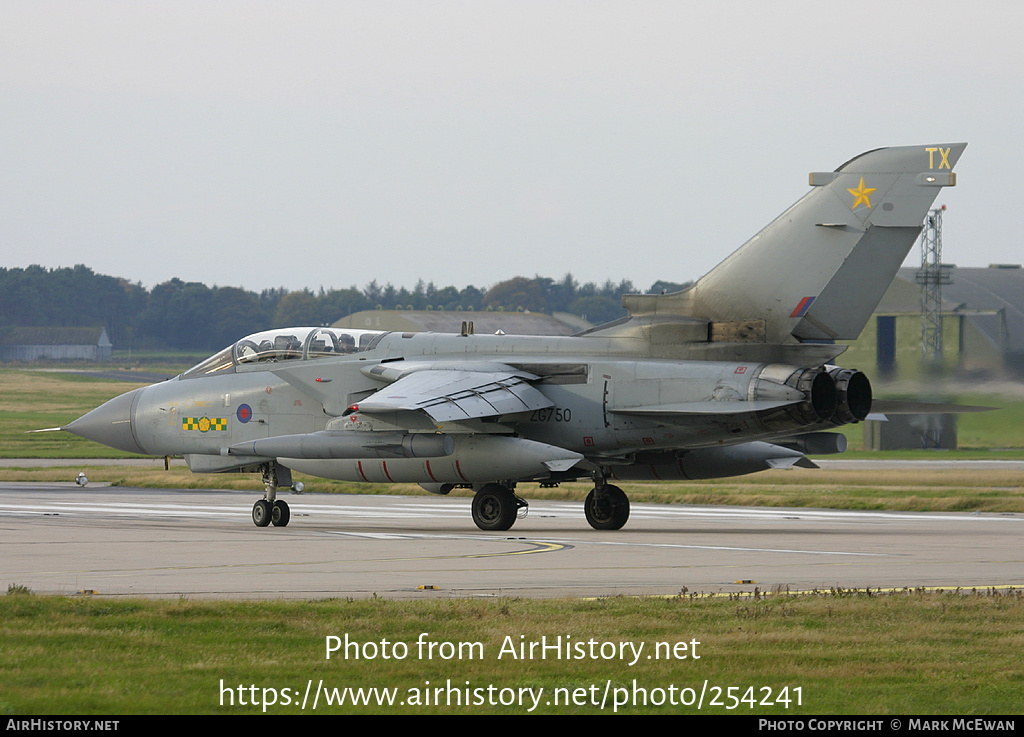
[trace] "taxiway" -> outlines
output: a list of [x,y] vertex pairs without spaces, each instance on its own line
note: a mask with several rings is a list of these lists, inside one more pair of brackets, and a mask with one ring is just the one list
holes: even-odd
[[0,483],[0,584],[26,586],[37,593],[195,597],[302,598],[383,596],[397,598],[496,596],[552,597],[662,594],[844,588],[1024,586],[1024,514],[938,514],[634,504],[628,526],[617,532],[598,532],[587,526],[580,502],[531,501],[529,514],[506,533],[483,533],[471,523],[469,498],[329,495],[287,495],[293,518],[288,528],[254,528],[250,519],[253,491],[155,490],[48,483]]

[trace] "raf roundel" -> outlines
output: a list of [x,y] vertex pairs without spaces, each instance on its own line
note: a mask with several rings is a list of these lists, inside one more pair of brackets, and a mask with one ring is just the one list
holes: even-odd
[[249,422],[252,418],[252,408],[247,404],[241,404],[236,411],[236,416],[239,421],[243,423]]

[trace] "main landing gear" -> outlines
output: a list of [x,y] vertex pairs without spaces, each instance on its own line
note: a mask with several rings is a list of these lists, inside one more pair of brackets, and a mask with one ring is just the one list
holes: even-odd
[[[515,494],[510,486],[495,483],[486,485],[475,494],[472,505],[472,513],[474,522],[480,529],[490,531],[505,531],[511,528],[520,515],[518,511],[527,509],[527,502]],[[607,484],[603,478],[596,478],[595,487],[588,495],[584,504],[585,517],[592,528],[599,530],[617,530],[623,527],[629,518],[630,508],[628,497],[619,487]]]
[[629,517],[630,507],[628,498],[624,492],[617,486],[606,484],[603,479],[598,479],[595,487],[588,495],[584,504],[585,515],[589,524],[595,529],[602,530],[617,530],[624,526]]
[[266,527],[270,525],[277,527],[287,526],[290,520],[290,508],[285,501],[276,499],[276,491],[279,486],[291,486],[291,474],[288,468],[273,463],[262,466],[263,480],[266,489],[264,498],[255,502],[252,511],[252,520],[257,527]]
[[516,495],[510,487],[497,484],[488,484],[475,493],[472,505],[472,514],[474,522],[480,529],[491,531],[504,531],[510,529],[516,521],[520,509],[528,509],[528,503]]

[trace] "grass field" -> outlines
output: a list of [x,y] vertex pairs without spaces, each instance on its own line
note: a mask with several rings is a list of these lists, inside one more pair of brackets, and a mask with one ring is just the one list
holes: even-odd
[[[40,597],[16,592],[0,599],[0,714],[126,714],[297,713],[308,683],[321,684],[335,699],[361,688],[371,704],[328,705],[322,692],[316,713],[527,713],[539,694],[534,713],[864,714],[1019,714],[1024,678],[1018,655],[1023,644],[1024,595],[1019,591],[933,594],[911,591],[885,595],[834,591],[799,597],[779,594],[753,599],[670,598],[539,601],[514,599],[401,602],[382,600],[295,602],[218,602],[118,600]],[[569,651],[570,658],[519,657],[521,644],[558,639],[599,644],[597,650]],[[327,636],[358,643],[326,660]],[[470,706],[447,704],[448,682]],[[628,643],[624,658],[606,656],[618,647],[599,643]],[[418,650],[422,633],[435,650]],[[520,704],[520,689],[532,689]],[[376,703],[390,694],[394,704]],[[654,658],[656,643],[667,643]]]
[[69,457],[94,458],[133,457],[128,454],[108,448],[65,432],[33,433],[29,431],[63,426],[113,397],[145,384],[89,378],[81,375],[38,371],[0,370],[0,458],[54,458]]

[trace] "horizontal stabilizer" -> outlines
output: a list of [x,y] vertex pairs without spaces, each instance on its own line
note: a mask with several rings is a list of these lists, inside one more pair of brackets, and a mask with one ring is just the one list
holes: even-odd
[[[994,407],[952,404],[937,402],[925,402],[898,400],[892,400],[874,399],[871,406],[872,414],[893,415],[922,414],[972,413],[990,411],[998,409]],[[867,419],[876,419],[870,415]]]

